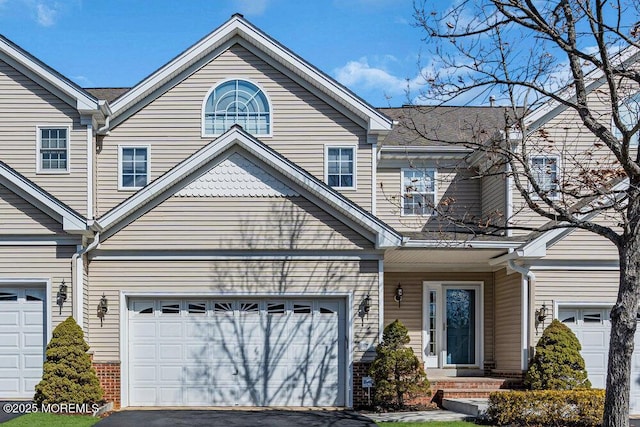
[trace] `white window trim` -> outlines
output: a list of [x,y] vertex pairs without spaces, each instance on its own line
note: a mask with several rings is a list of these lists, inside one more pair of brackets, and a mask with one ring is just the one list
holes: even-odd
[[148,144],[134,144],[132,145],[125,144],[121,145],[118,145],[118,191],[136,191],[144,187],[124,187],[122,184],[122,157],[123,149],[136,148],[143,148],[147,150],[147,184],[151,183],[150,182],[151,170],[151,146]]
[[[529,157],[529,165],[530,169],[533,169],[533,160],[536,158],[554,158],[556,163],[556,177],[559,183],[561,180],[561,161],[560,156],[551,154],[550,155],[544,154],[534,155]],[[529,190],[530,196],[532,200],[541,200],[540,196],[535,192],[531,183],[529,183]],[[560,185],[561,184],[557,183],[558,188],[555,196],[548,195],[549,199],[554,200],[560,200]]]
[[254,85],[262,91],[266,98],[269,109],[269,132],[265,134],[251,135],[261,138],[273,136],[273,110],[271,101],[265,89],[261,85],[250,79],[242,77],[230,77],[222,80],[213,85],[207,92],[201,104],[201,138],[208,138],[217,137],[225,133],[216,133],[210,134],[206,133],[206,125],[205,110],[208,99],[216,88],[227,82],[232,81],[239,80],[248,82]]
[[[438,192],[437,177],[438,173],[437,168],[430,167],[428,168],[402,168],[400,176],[400,198],[401,202],[400,211],[400,216],[405,217],[431,217],[436,215],[435,208],[437,206],[438,196]],[[410,171],[414,171],[416,170],[433,171],[433,183],[434,207],[432,213],[428,214],[407,214],[404,212],[405,196],[405,191],[404,180],[405,172]],[[419,193],[422,194],[431,194],[429,193]]]
[[[36,174],[42,174],[59,175],[70,174],[71,168],[71,153],[70,149],[71,145],[71,125],[48,124],[36,125]],[[41,130],[45,129],[66,129],[67,133],[67,158],[66,169],[54,170],[42,169],[40,154],[41,156]]]
[[324,182],[329,186],[328,175],[328,151],[335,148],[342,149],[353,149],[353,185],[349,187],[341,187],[337,186],[332,188],[338,190],[357,190],[357,148],[358,148],[356,144],[340,144],[336,145],[332,144],[325,144],[324,149]]

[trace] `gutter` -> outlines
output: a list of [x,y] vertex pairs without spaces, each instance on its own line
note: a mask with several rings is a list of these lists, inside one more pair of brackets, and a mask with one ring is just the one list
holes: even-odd
[[521,288],[522,299],[521,308],[522,315],[521,316],[521,368],[524,372],[528,369],[529,353],[529,349],[531,346],[530,321],[531,317],[531,305],[530,303],[533,299],[533,290],[535,286],[536,277],[534,273],[528,269],[516,264],[514,260],[510,259],[507,263],[508,267],[522,275]]
[[98,246],[100,239],[100,232],[96,232],[94,239],[86,248],[78,250],[72,257],[71,263],[72,271],[76,274],[72,274],[72,285],[74,301],[73,308],[73,316],[78,324],[85,332],[86,330],[84,323],[83,314],[83,261],[82,256]]

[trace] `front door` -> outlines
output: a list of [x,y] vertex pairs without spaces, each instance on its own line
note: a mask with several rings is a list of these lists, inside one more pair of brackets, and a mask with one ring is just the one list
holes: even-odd
[[476,333],[477,327],[477,290],[474,288],[451,288],[447,287],[445,290],[445,329],[446,333],[445,340],[445,365],[477,365],[476,357],[477,339]]
[[481,335],[482,325],[482,284],[474,283],[458,283],[424,282],[423,335],[424,352],[423,359],[427,368],[476,367],[482,366],[481,353],[482,339]]

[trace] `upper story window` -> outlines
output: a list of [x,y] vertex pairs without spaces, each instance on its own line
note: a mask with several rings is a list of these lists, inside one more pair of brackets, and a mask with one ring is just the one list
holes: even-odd
[[434,212],[436,196],[436,169],[402,169],[402,215],[432,215]]
[[144,187],[149,181],[149,146],[119,146],[119,189],[124,190],[135,190]]
[[[639,92],[619,102],[619,113],[622,123],[628,130],[634,127],[640,119],[640,92]],[[622,139],[622,134],[613,121],[612,122],[612,132],[618,139]],[[630,140],[630,145],[638,145],[640,132],[633,135]]]
[[[558,174],[559,174],[558,157],[554,156],[536,156],[531,158],[531,169],[533,177],[540,188],[549,198],[558,198],[559,183]],[[534,193],[534,197],[539,196]]]
[[215,87],[206,100],[203,110],[203,136],[210,136],[219,135],[223,133],[236,123],[246,131],[254,135],[269,135],[271,131],[271,118],[269,102],[263,91],[253,83],[243,80],[228,80]]
[[37,145],[38,155],[38,160],[37,171],[48,173],[65,173],[69,171],[69,127],[37,127],[38,137]]
[[344,147],[336,146],[327,146],[325,156],[325,181],[330,187],[341,189],[356,189],[356,152],[354,146],[348,146]]

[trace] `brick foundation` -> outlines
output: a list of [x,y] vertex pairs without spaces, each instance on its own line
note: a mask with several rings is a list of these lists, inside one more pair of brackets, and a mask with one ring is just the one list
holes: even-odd
[[368,376],[368,372],[371,362],[355,362],[353,365],[353,404],[354,408],[362,407],[368,405],[367,389],[362,388],[362,379],[364,376]]
[[120,403],[121,387],[121,375],[120,362],[93,362],[93,366],[96,370],[101,385],[104,391],[104,399],[108,402],[113,402],[115,410],[116,409],[120,408],[121,402]]

